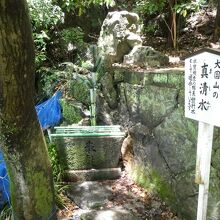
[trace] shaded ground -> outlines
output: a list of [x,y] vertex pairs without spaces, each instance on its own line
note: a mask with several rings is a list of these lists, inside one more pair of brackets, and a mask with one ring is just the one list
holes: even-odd
[[[128,177],[126,173],[123,173],[122,177],[118,180],[104,181],[99,182],[102,186],[111,190],[111,194],[104,203],[102,199],[102,203],[96,207],[93,208],[93,210],[111,210],[117,207],[127,211],[141,220],[178,220],[174,213],[172,213],[168,206],[157,197],[156,195],[149,192],[138,186]],[[78,214],[84,212],[85,207],[78,207],[75,203],[68,199],[66,201],[66,207],[58,212],[58,219],[63,219],[68,220],[66,219],[76,220],[80,219]],[[74,197],[74,195],[71,196]]]

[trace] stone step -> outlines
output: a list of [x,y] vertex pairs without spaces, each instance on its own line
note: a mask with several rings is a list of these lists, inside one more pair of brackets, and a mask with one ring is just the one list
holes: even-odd
[[121,206],[115,206],[107,209],[107,205],[112,199],[113,194],[111,185],[105,184],[101,182],[97,181],[85,181],[83,182],[79,182],[71,183],[68,188],[66,192],[68,196],[80,209],[74,212],[72,216],[67,220],[139,220],[139,218],[132,213],[130,209],[126,209]]
[[120,178],[121,174],[121,168],[106,168],[104,169],[99,169],[81,170],[70,170],[66,171],[66,175],[67,181],[72,182],[84,181],[88,181],[107,180],[111,180]]
[[139,220],[139,218],[138,217],[133,215],[133,214],[126,210],[121,207],[114,207],[114,208],[102,210],[97,210],[99,211],[93,210],[89,211],[81,214],[80,216],[80,220]]
[[112,194],[110,186],[106,186],[101,184],[100,182],[92,181],[88,181],[80,183],[79,182],[69,185],[67,192],[68,197],[73,201],[77,204],[76,205],[82,209],[90,209],[99,208],[105,205],[108,201]]

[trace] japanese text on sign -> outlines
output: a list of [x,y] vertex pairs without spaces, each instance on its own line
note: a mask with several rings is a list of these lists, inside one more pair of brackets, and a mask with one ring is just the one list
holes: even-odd
[[220,56],[208,52],[204,52],[191,57],[185,60],[185,116],[200,121],[215,125],[220,126],[220,119],[219,115],[220,111]]

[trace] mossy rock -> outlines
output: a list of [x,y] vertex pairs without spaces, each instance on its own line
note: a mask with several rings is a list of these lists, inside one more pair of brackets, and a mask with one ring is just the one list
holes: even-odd
[[82,78],[76,79],[70,82],[70,90],[69,92],[71,97],[72,97],[79,102],[83,103],[84,105],[89,106],[90,104],[90,88],[87,83],[89,81],[85,78],[83,81]]
[[110,108],[115,109],[117,107],[118,103],[118,95],[116,90],[114,86],[114,83],[112,75],[110,73],[106,73],[108,74],[103,75],[100,82],[101,82],[102,86],[102,92]]
[[133,180],[138,184],[144,188],[150,191],[158,193],[159,196],[164,200],[170,203],[173,203],[175,200],[174,192],[173,192],[171,187],[169,183],[165,181],[165,179],[155,170],[151,168],[141,165],[136,164],[133,169],[131,175]]
[[72,103],[67,101],[68,100],[63,99],[60,101],[63,111],[63,117],[64,121],[68,124],[74,124],[78,122],[82,119],[81,112],[80,108],[73,105]]
[[195,168],[196,155],[195,152],[195,141],[197,136],[196,131],[196,124],[188,119],[185,118],[183,110],[184,109],[178,108],[169,115],[169,116],[165,118],[163,122],[154,130],[155,140],[157,141],[158,147],[166,162],[169,167],[170,171],[175,175],[181,173],[185,173],[186,171],[190,171]]

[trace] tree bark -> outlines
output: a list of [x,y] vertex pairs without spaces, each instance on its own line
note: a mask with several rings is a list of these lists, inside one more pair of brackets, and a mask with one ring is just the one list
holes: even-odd
[[25,0],[1,0],[0,3],[0,145],[4,155],[10,180],[10,190],[14,219],[19,220],[43,220],[56,219],[52,174],[45,141],[39,124],[34,106],[34,50],[30,23],[28,15],[28,8]]
[[177,32],[176,27],[176,13],[173,8],[176,4],[176,0],[169,0],[168,3],[169,10],[168,27],[169,32],[168,33],[168,46],[170,47],[174,47],[172,48],[176,49],[177,43],[176,30]]
[[214,41],[218,41],[220,37],[220,1],[218,1],[217,12],[215,22],[214,37],[213,36]]

